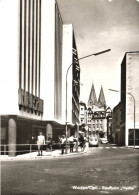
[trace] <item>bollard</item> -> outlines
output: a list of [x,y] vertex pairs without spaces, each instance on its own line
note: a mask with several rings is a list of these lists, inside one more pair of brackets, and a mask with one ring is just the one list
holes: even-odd
[[6,155],[6,145],[4,145],[4,155]]
[[30,157],[31,157],[32,145],[30,143]]

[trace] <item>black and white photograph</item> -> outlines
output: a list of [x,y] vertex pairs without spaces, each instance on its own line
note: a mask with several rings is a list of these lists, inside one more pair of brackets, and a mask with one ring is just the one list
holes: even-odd
[[7,195],[123,195],[139,195],[139,0],[0,0],[0,195]]

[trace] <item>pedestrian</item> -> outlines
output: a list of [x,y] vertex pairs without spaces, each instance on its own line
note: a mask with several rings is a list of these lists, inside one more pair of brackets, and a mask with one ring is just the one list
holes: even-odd
[[52,149],[52,138],[50,134],[48,136],[48,148],[51,149]]
[[86,139],[87,141],[86,137],[84,137],[83,146],[83,152],[85,150],[86,146]]
[[74,143],[74,139],[73,135],[69,137],[70,147],[70,152],[73,152]]
[[42,132],[40,132],[37,138],[38,151],[38,155],[36,156],[42,156],[43,145],[45,144],[45,138],[42,134]]
[[79,134],[79,139],[81,150],[82,152],[83,150],[84,142],[84,138],[82,134]]
[[65,144],[66,140],[65,135],[62,135],[62,138],[60,139],[61,147],[61,154],[64,154]]

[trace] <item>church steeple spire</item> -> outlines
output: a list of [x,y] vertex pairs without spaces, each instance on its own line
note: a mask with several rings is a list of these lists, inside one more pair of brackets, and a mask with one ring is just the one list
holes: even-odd
[[97,104],[97,100],[95,90],[94,85],[92,82],[92,87],[90,93],[90,95],[88,101],[88,106],[98,105]]
[[101,88],[98,101],[98,106],[101,107],[106,107],[106,102],[103,90],[103,89],[102,85]]

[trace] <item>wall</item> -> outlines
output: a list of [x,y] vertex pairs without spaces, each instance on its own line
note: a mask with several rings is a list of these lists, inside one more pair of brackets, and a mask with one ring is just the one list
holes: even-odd
[[[136,108],[135,113],[135,121],[136,129],[139,129],[139,87],[139,76],[138,78],[139,70],[138,66],[139,60],[139,52],[127,52],[125,55],[121,64],[121,91],[127,92],[132,94],[134,97],[136,102],[135,105]],[[134,127],[134,101],[130,94],[121,93],[121,100],[123,108],[123,112],[122,119],[123,127],[125,124],[125,145],[128,146],[129,142],[128,137],[129,133],[129,129],[133,129]]]
[[[126,84],[126,91],[131,93],[134,96],[135,100],[135,117],[136,119],[135,124],[136,122],[135,127],[137,129],[139,129],[139,75],[139,52],[133,52],[131,53],[127,53],[126,58],[126,73],[127,77]],[[128,133],[129,129],[133,129],[134,125],[134,102],[133,98],[129,95],[127,95],[126,98],[126,144],[128,144]]]
[[[62,114],[63,114],[62,118],[64,123],[66,122],[66,115],[65,117],[66,109],[66,73],[68,68],[72,63],[72,52],[73,32],[73,28],[71,24],[67,25],[63,25],[63,49],[62,66],[62,90],[63,88],[62,95]],[[68,80],[67,97],[67,112],[68,114],[67,119],[68,123],[72,124],[72,67],[70,67],[68,74]]]
[[55,57],[54,59],[55,53],[55,2],[54,0],[48,1],[50,0],[42,0],[42,21],[41,26],[42,30],[41,41],[41,96],[44,101],[44,107],[43,120],[53,120],[54,118],[54,73]]
[[0,31],[0,83],[0,93],[1,91],[0,100],[0,114],[18,114],[18,0],[11,1],[7,0],[0,2]]
[[55,119],[60,120],[62,120],[62,50],[63,28],[63,24],[59,9],[57,3],[55,5],[55,73],[54,71],[55,76],[54,91],[54,113]]

